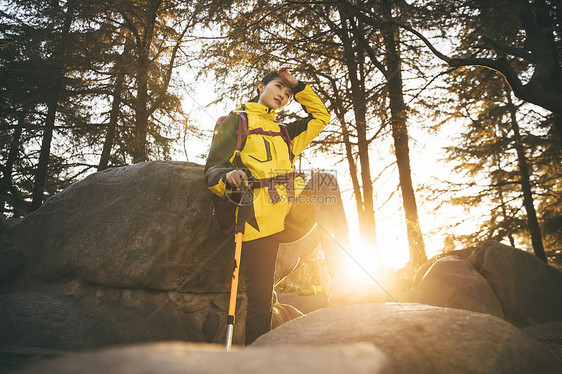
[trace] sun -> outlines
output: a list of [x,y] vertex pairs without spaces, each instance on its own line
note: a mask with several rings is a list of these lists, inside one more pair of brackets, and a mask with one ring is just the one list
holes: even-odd
[[373,279],[381,278],[384,274],[391,269],[398,269],[404,267],[409,260],[409,253],[407,241],[401,240],[399,235],[391,235],[397,229],[391,226],[387,227],[379,226],[384,230],[378,231],[386,233],[383,235],[378,235],[377,242],[378,251],[372,244],[367,244],[362,241],[357,226],[351,220],[350,231],[350,240],[351,248],[347,251],[348,253],[346,265],[347,271],[354,275],[358,280],[365,282],[373,281]]
[[376,253],[371,246],[365,245],[358,235],[351,235],[350,240],[351,248],[349,249],[346,264],[346,270],[354,276],[359,282],[376,282],[378,278],[382,276],[383,272],[381,262]]

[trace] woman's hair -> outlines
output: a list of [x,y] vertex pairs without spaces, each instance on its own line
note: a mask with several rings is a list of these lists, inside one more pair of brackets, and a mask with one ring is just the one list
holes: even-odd
[[[260,82],[264,84],[264,86],[276,78],[280,76],[279,75],[277,71],[272,71],[268,73]],[[259,101],[260,93],[259,89],[255,89],[257,90],[257,96],[256,96],[249,101],[253,102],[257,102]]]

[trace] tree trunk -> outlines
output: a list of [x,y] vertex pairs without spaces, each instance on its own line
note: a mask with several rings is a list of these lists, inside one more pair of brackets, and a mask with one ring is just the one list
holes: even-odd
[[[18,156],[21,144],[20,145],[22,131],[25,120],[25,110],[18,113],[18,122],[11,139],[8,157],[2,171],[3,175],[0,181],[0,213],[4,212],[6,201],[7,203],[8,192],[12,187],[12,178],[13,168]],[[14,200],[15,196],[13,196]]]
[[[352,103],[355,119],[357,131],[358,144],[358,154],[361,171],[361,181],[363,192],[363,209],[358,212],[359,226],[362,240],[365,244],[369,244],[373,249],[378,258],[378,247],[377,243],[372,181],[370,170],[369,149],[369,142],[367,138],[366,104],[367,100],[364,83],[364,50],[354,42],[352,35],[350,35],[348,30],[340,28],[335,30],[342,40],[345,61],[348,71],[351,85]],[[347,25],[348,14],[344,11],[342,7],[338,7],[343,25]]]
[[123,71],[119,71],[118,75],[115,82],[115,87],[113,93],[113,97],[112,106],[110,114],[110,120],[108,126],[103,148],[98,167],[98,171],[105,170],[108,166],[115,138],[121,102],[121,94],[125,75]]
[[346,127],[345,123],[343,122],[344,118],[341,118],[340,122],[342,129],[343,139],[346,151],[346,158],[348,162],[348,166],[350,171],[350,175],[352,180],[352,184],[356,202],[356,208],[359,216],[364,214],[363,199],[358,177],[357,178],[358,172],[357,167],[355,163],[352,146],[349,134]]
[[330,77],[327,78],[330,80],[334,94],[333,101],[333,106],[340,124],[340,127],[342,131],[342,139],[345,147],[347,160],[354,193],[358,217],[364,215],[364,209],[362,192],[358,177],[358,171],[354,156],[353,144],[352,144],[348,128],[348,124],[345,118],[345,110],[343,106],[343,100],[339,95],[336,81]]
[[136,78],[137,84],[137,92],[136,107],[134,144],[132,149],[133,163],[145,161],[148,159],[147,139],[148,133],[148,80],[150,64],[150,52],[158,11],[162,0],[151,0],[146,13],[144,28],[144,33],[139,46],[139,53],[137,63],[137,74]]
[[367,137],[366,104],[367,100],[362,82],[356,77],[356,73],[350,70],[351,82],[351,88],[353,96],[352,101],[354,111],[357,130],[358,150],[358,155],[360,167],[360,175],[363,193],[363,209],[358,213],[360,233],[364,242],[372,245],[375,250],[377,250],[377,243],[372,181],[370,168],[369,149],[369,143]]
[[55,126],[57,108],[62,81],[63,76],[64,58],[67,41],[74,14],[74,1],[67,2],[67,8],[59,42],[56,48],[53,64],[54,69],[53,74],[53,80],[51,86],[51,92],[47,104],[48,109],[42,141],[39,160],[35,174],[35,179],[32,196],[31,211],[36,210],[42,205],[46,183],[52,139]]
[[[387,25],[383,31],[384,44],[386,49],[385,56],[386,70],[395,74],[390,74],[388,82],[388,89],[390,105],[392,130],[396,155],[405,216],[410,253],[410,264],[416,268],[427,260],[423,238],[419,222],[414,190],[412,185],[409,155],[408,135],[406,121],[406,110],[403,97],[401,71],[401,63],[398,48],[398,31],[395,25]],[[391,3],[387,0],[383,1],[384,16],[391,19]]]
[[132,46],[128,38],[125,43],[124,49],[117,67],[117,74],[113,94],[112,106],[110,114],[110,119],[104,144],[98,167],[98,171],[105,170],[108,166],[109,160],[115,137],[118,124],[120,106],[122,101],[121,97],[125,76],[125,64],[128,58]]
[[[40,207],[41,207],[43,201],[50,155],[50,151],[55,124],[58,100],[59,95],[57,86],[52,92],[48,102],[48,109],[42,141],[40,155],[38,165],[35,174],[35,180],[32,197],[31,211],[34,211]],[[60,79],[58,82],[60,87]]]
[[[502,187],[501,183],[497,183],[496,189],[500,203],[502,215],[504,222],[507,222],[509,218],[507,213],[503,191],[503,187]],[[496,169],[498,172],[502,172],[500,154],[496,153],[493,155],[496,165]],[[515,241],[512,233],[506,226],[506,234],[512,247],[515,247]]]
[[529,230],[530,232],[533,249],[537,257],[546,263],[547,261],[542,240],[541,230],[539,226],[533,199],[529,171],[526,159],[525,152],[521,139],[520,132],[516,116],[516,109],[512,102],[511,95],[508,93],[508,102],[511,119],[512,129],[514,133],[514,145],[517,153],[520,179],[520,183],[523,191],[523,203],[526,211]]

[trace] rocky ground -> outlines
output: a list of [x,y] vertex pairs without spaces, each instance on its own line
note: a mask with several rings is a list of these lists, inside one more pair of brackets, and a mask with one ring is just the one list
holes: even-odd
[[[243,281],[239,296],[234,340],[237,349],[226,353],[221,345],[224,341],[233,245],[232,238],[225,238],[210,215],[210,196],[203,183],[201,165],[173,162],[147,162],[93,174],[48,200],[42,208],[20,221],[4,222],[0,238],[0,372],[54,373],[102,371],[108,373],[242,372],[403,373],[562,373],[562,273],[525,252],[493,242],[455,252],[422,266],[412,288],[389,302],[329,306],[326,297],[280,294],[274,310],[273,330],[247,348],[242,348],[246,302]],[[276,278],[281,280],[318,244],[313,237],[282,248],[278,260]]]

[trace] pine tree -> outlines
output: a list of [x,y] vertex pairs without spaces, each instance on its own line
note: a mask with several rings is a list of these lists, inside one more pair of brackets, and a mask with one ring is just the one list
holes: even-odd
[[[470,121],[469,125],[462,135],[462,140],[459,146],[449,148],[450,161],[456,163],[456,171],[462,173],[464,182],[448,195],[454,195],[449,202],[463,206],[468,210],[487,208],[490,217],[481,224],[480,235],[470,238],[464,237],[465,244],[475,244],[481,240],[494,239],[500,241],[507,237],[511,245],[515,245],[515,236],[524,244],[530,237],[536,256],[546,261],[541,231],[535,206],[540,206],[542,200],[541,193],[545,187],[540,184],[543,153],[542,144],[546,141],[531,133],[535,120],[530,116],[528,106],[515,104],[509,96],[509,87],[498,77],[487,71],[472,69],[456,73],[452,86],[459,96],[459,104],[453,108],[453,113],[465,112]],[[524,131],[519,118],[529,118]],[[463,89],[468,85],[472,87],[471,92]],[[561,178],[558,171],[558,176],[554,176],[555,180]]]
[[[2,154],[3,168],[0,190],[2,198],[11,205],[14,214],[22,215],[39,207],[44,199],[93,169],[126,164],[134,160],[159,157],[169,158],[173,141],[184,118],[173,72],[184,59],[184,37],[189,29],[208,15],[204,8],[209,2],[186,3],[177,1],[137,1],[133,2],[111,1],[80,2],[76,0],[45,2],[33,0],[5,1],[6,11],[1,14],[5,23],[0,31],[6,47],[0,56],[2,63],[0,75],[13,78],[5,81],[5,89],[17,94],[2,102],[2,139],[7,151]],[[154,17],[152,37],[145,33],[145,24],[149,17]]]
[[[559,2],[548,0],[533,1],[525,0],[507,1],[503,0],[489,1],[457,1],[443,0],[416,2],[417,8],[425,8],[423,24],[417,23],[414,27],[408,22],[382,17],[364,6],[353,4],[345,0],[339,0],[357,12],[367,23],[376,24],[381,22],[394,24],[412,33],[421,39],[436,56],[452,67],[475,66],[487,68],[497,72],[504,78],[518,98],[548,110],[555,114],[553,123],[557,129],[559,140],[562,136],[562,68],[560,60],[562,24]],[[460,39],[449,57],[437,49],[423,33],[420,25],[433,26],[431,31],[437,31],[446,36],[451,29]],[[530,67],[524,71],[517,69],[523,63]]]

